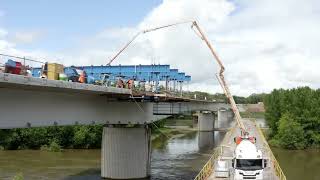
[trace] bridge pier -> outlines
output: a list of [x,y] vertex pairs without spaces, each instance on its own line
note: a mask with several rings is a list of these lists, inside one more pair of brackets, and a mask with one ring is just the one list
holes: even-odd
[[227,110],[227,114],[228,120],[232,120],[234,118],[234,114],[232,110]]
[[202,111],[198,113],[198,130],[201,131],[213,131],[214,127],[214,114],[210,111]]
[[231,126],[232,121],[234,116],[234,112],[233,114],[232,110],[228,109],[219,109],[218,112],[218,120],[215,125],[216,125],[216,128],[230,128]]
[[228,128],[228,124],[229,120],[228,115],[229,117],[229,113],[227,109],[219,109],[217,115],[218,113],[217,117],[218,115],[218,119],[216,123],[216,128]]
[[218,121],[223,122],[225,121],[225,123],[228,119],[228,113],[229,115],[228,110],[224,109],[219,109],[218,112]]
[[101,159],[101,178],[120,179],[132,179],[145,178],[150,176],[151,146],[151,129],[146,125],[141,125],[137,127],[127,127],[116,125],[112,125],[104,127],[103,132],[102,142]]

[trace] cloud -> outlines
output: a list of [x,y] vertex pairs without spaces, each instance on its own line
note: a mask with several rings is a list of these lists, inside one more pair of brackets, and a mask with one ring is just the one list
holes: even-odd
[[[315,68],[318,64],[319,53],[317,44],[320,40],[318,34],[320,27],[317,22],[319,18],[318,1],[312,1],[305,3],[293,0],[285,0],[275,4],[270,1],[243,1],[237,4],[223,0],[210,1],[204,0],[198,3],[188,0],[165,1],[162,4],[152,10],[135,29],[141,29],[174,22],[193,19],[197,20],[211,41],[226,66],[226,75],[233,94],[248,95],[252,93],[268,92],[275,88],[287,88],[304,85],[309,85],[316,88],[320,82],[316,77],[320,75]],[[167,63],[192,75],[193,81],[190,85],[191,89],[204,90],[212,92],[221,91],[219,86],[214,76],[219,69],[206,46],[186,24],[175,28],[153,32],[140,38],[130,49],[120,56],[117,62],[135,64],[149,58],[156,57],[160,63]],[[129,40],[128,33],[121,31],[116,31],[114,36],[120,41]],[[114,47],[122,47],[116,42]]]
[[18,44],[28,44],[33,43],[39,40],[44,36],[44,32],[40,31],[18,31],[20,32],[16,32],[13,37],[13,42],[17,43]]
[[[164,0],[161,4],[150,11],[140,23],[131,27],[116,27],[108,28],[92,36],[81,39],[74,48],[63,51],[53,57],[68,65],[73,64],[77,65],[90,64],[99,65],[104,64],[139,30],[169,23],[187,20],[197,20],[224,63],[226,68],[226,79],[230,86],[233,94],[242,95],[248,95],[252,93],[268,92],[275,88],[288,88],[306,85],[316,88],[320,88],[320,71],[318,71],[320,53],[318,49],[320,26],[318,22],[320,18],[320,2],[315,0],[304,1],[294,0],[271,1],[267,0],[252,1],[248,0],[235,1],[221,0],[200,0],[196,2],[192,0]],[[154,63],[169,64],[191,75],[193,80],[189,86],[189,90],[202,90],[214,93],[222,91],[214,75],[219,69],[205,44],[192,30],[189,25],[181,25],[177,27],[149,33],[141,36],[116,60],[114,64],[147,64]],[[45,53],[37,53],[43,56],[51,56]],[[34,38],[25,38],[29,40]]]
[[4,38],[4,37],[8,34],[6,30],[5,32],[5,30],[0,28],[0,39]]

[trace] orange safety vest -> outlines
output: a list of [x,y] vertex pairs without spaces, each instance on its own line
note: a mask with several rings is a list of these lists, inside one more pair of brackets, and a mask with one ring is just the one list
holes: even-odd
[[133,85],[133,80],[129,79],[131,80],[128,80],[128,89],[132,89]]
[[79,82],[81,83],[85,83],[85,74],[86,73],[82,72],[79,77]]

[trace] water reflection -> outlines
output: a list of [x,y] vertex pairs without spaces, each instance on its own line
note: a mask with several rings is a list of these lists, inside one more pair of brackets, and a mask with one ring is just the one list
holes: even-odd
[[[13,176],[19,172],[23,172],[25,180],[44,179],[54,180],[58,179],[69,180],[100,179],[100,150],[69,150],[59,153],[26,150],[24,151],[0,151],[0,179],[6,179],[11,180]],[[180,135],[175,138],[168,140],[164,137],[158,139],[152,142],[152,149],[151,179],[191,179],[195,176],[210,157],[213,147],[217,146],[223,138],[224,134],[223,132],[199,132],[192,131],[189,133]]]
[[198,132],[198,147],[200,152],[202,151],[206,151],[208,149],[212,149],[214,144],[214,132]]
[[192,179],[199,171],[210,156],[213,148],[219,144],[225,133],[221,132],[192,132],[181,137],[169,140],[166,145],[159,149],[153,149],[152,156],[152,174],[151,179]]

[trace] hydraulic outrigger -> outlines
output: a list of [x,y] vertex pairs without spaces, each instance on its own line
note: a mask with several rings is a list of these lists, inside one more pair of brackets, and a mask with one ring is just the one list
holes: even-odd
[[191,28],[195,31],[194,27],[195,27],[197,31],[199,36],[206,44],[210,50],[215,59],[219,65],[220,66],[220,70],[218,74],[216,74],[217,80],[218,78],[219,83],[223,90],[231,105],[232,110],[235,115],[235,118],[240,129],[242,135],[248,134],[245,127],[242,122],[240,114],[232,95],[226,82],[224,76],[225,67],[210,43],[205,35],[199,26],[196,21],[183,21],[185,22],[180,22],[161,26],[149,29],[143,30],[134,35],[132,39],[127,43],[126,42],[125,46],[118,51],[115,56],[112,57],[109,61],[107,65],[109,65],[127,48],[139,35],[154,31],[161,29],[179,25],[183,24],[192,23]]

